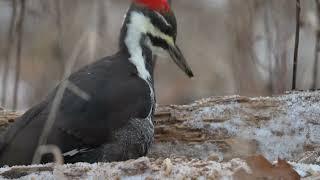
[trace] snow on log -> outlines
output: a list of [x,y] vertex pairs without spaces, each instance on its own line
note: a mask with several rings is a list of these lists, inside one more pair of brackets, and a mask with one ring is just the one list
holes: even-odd
[[42,179],[46,180],[51,179],[110,179],[144,179],[148,180],[161,179],[176,179],[180,180],[189,179],[233,179],[237,180],[248,179],[288,179],[292,180],[305,179],[315,179],[319,178],[320,166],[295,163],[288,163],[282,160],[272,164],[262,156],[252,156],[246,160],[242,160],[238,158],[225,162],[220,162],[208,160],[191,159],[186,157],[164,158],[153,159],[153,158],[144,157],[134,160],[130,160],[123,162],[101,163],[87,164],[89,163],[81,163],[61,165],[49,164],[42,165],[22,166],[8,167],[0,168],[0,178],[29,180],[30,179]]
[[[314,177],[319,176],[320,170],[320,116],[320,91],[312,92],[293,92],[285,95],[273,97],[262,97],[254,98],[238,96],[220,97],[213,97],[200,100],[188,105],[181,105],[159,106],[156,111],[155,120],[156,127],[155,142],[147,157],[125,162],[109,163],[100,163],[91,165],[80,163],[73,165],[56,166],[52,165],[45,165],[10,168],[1,168],[0,174],[12,176],[31,175],[35,177],[49,177],[53,178],[59,176],[86,178],[91,176],[116,178],[133,177],[149,179],[180,177],[232,177],[246,176],[246,174],[253,174],[260,171],[252,168],[252,161],[248,161],[253,155],[261,154],[268,159],[253,159],[254,164],[263,164],[272,172],[279,172],[273,167],[292,167],[282,163],[278,165],[267,164],[268,160],[272,162],[276,161],[279,157],[290,161],[295,170],[294,172],[287,168],[291,178],[298,177],[293,173],[298,172],[301,177]],[[5,130],[21,113],[9,112],[0,108],[0,134],[2,134]]]
[[[275,160],[279,157],[294,161],[300,160],[307,153],[315,151],[319,151],[320,143],[320,91],[315,92],[294,92],[286,95],[275,97],[265,97],[253,98],[237,96],[223,97],[214,97],[200,100],[188,105],[180,106],[175,105],[169,106],[158,107],[156,115],[156,133],[155,137],[156,141],[150,155],[157,157],[172,154],[195,157],[203,159],[214,157],[218,155],[225,160],[239,157],[244,158],[254,154],[262,154],[270,160]],[[309,164],[311,161],[316,164],[316,159],[309,159]]]

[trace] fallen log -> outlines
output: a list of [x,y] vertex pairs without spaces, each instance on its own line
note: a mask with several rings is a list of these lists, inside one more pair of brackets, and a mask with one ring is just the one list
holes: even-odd
[[[155,118],[155,142],[148,155],[149,158],[156,160],[168,157],[172,159],[182,157],[204,161],[216,161],[226,163],[230,163],[235,158],[240,158],[244,159],[256,154],[262,154],[269,160],[274,161],[279,157],[291,161],[312,164],[320,164],[320,91],[312,92],[293,92],[281,96],[271,97],[262,97],[254,98],[238,96],[214,97],[203,99],[187,105],[177,105],[161,106],[157,107]],[[4,132],[5,130],[21,113],[6,111],[2,109],[0,112],[0,134]]]
[[320,174],[320,166],[292,163],[288,163],[282,160],[272,164],[262,156],[253,156],[245,160],[239,159],[234,159],[227,162],[219,162],[207,160],[192,159],[183,157],[167,158],[160,158],[156,159],[144,157],[134,160],[130,160],[123,162],[101,163],[90,164],[86,163],[81,163],[61,165],[53,164],[22,166],[0,168],[0,177],[10,179],[60,179],[64,180],[69,179],[142,179],[150,180],[157,179],[231,179],[239,180],[246,179],[288,179],[293,180],[306,179],[319,179]]
[[[213,97],[200,100],[188,105],[179,106],[175,105],[158,107],[156,115],[156,133],[155,137],[156,141],[150,155],[156,157],[162,157],[165,155],[176,154],[185,156],[189,154],[193,157],[202,158],[209,158],[218,154],[222,156],[224,160],[228,160],[239,157],[244,158],[254,154],[263,154],[270,160],[275,160],[279,157],[289,160],[296,161],[303,157],[305,153],[309,153],[317,150],[320,146],[320,91],[314,92],[294,92],[285,95],[274,97],[266,97],[252,98],[239,96],[219,97]],[[316,164],[316,159],[308,161]]]

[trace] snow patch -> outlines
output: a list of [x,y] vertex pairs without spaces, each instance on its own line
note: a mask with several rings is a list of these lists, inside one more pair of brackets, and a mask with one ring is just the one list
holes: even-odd
[[[245,139],[254,140],[258,143],[260,152],[269,160],[276,160],[278,157],[291,160],[304,150],[304,146],[310,144],[320,144],[320,124],[319,120],[320,116],[320,98],[313,93],[306,93],[292,94],[277,98],[273,98],[273,102],[275,99],[284,104],[276,108],[267,105],[268,97],[258,99],[261,103],[264,99],[266,102],[265,108],[270,108],[270,111],[265,109],[259,111],[259,109],[255,110],[245,107],[245,103],[231,102],[228,104],[217,104],[211,107],[205,107],[201,108],[195,113],[195,117],[190,118],[186,123],[187,125],[197,129],[203,129],[218,136],[221,133],[226,133],[231,137],[237,136],[236,137]],[[266,117],[266,120],[255,121],[254,117]],[[210,119],[215,122],[208,123],[203,120]],[[258,98],[250,98],[251,102]],[[279,111],[278,113],[274,113],[274,111]]]

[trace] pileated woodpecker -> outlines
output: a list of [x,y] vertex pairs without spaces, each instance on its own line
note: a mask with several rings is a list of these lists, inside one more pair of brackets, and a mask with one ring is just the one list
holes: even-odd
[[[118,52],[112,56],[103,58],[89,65],[70,75],[67,79],[90,96],[89,101],[79,97],[67,88],[63,96],[57,112],[55,121],[49,134],[46,144],[55,145],[61,149],[66,163],[83,162],[103,162],[118,161],[141,157],[147,154],[149,148],[153,141],[154,131],[153,119],[155,104],[155,98],[153,76],[154,65],[155,61],[154,57],[160,53],[168,53],[173,60],[190,78],[194,76],[183,55],[176,44],[177,28],[176,20],[167,0],[134,0],[126,15],[120,34]],[[43,128],[53,104],[54,98],[61,83],[47,98],[27,111],[7,132],[4,139],[0,143],[0,165],[26,165],[31,164]],[[52,158],[44,156],[41,162],[51,162]]]

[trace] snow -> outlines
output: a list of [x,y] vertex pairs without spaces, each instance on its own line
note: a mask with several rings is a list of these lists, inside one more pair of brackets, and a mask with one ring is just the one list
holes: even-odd
[[[311,92],[307,92],[305,93],[293,94],[275,98],[268,97],[258,98],[249,98],[250,101],[265,101],[265,108],[262,110],[251,108],[247,108],[245,103],[234,102],[212,105],[214,106],[204,107],[197,110],[196,115],[188,120],[186,124],[194,128],[203,129],[216,135],[220,133],[226,133],[232,137],[255,140],[258,144],[260,152],[270,160],[276,160],[278,157],[292,160],[298,155],[304,151],[304,147],[309,144],[316,144],[320,145],[320,102],[319,93]],[[206,122],[202,121],[204,119],[222,119],[221,122],[210,123],[209,126]],[[282,104],[281,106],[269,105],[271,99]],[[254,117],[266,117],[266,121],[256,121]]]
[[[243,160],[235,159],[225,163],[220,163],[213,161],[203,161],[194,159],[190,161],[186,159],[179,158],[160,160],[153,160],[146,157],[143,157],[136,160],[130,160],[126,162],[108,163],[101,163],[89,164],[85,163],[69,164],[61,166],[54,166],[51,164],[44,165],[41,167],[54,167],[54,171],[48,171],[30,174],[20,178],[24,180],[37,178],[35,179],[64,179],[68,178],[87,179],[117,179],[121,177],[121,179],[143,179],[147,178],[160,179],[171,179],[175,178],[179,179],[195,177],[204,179],[210,175],[217,177],[223,177],[223,179],[231,179],[234,172],[240,169],[244,169],[246,172],[250,172],[250,169]],[[7,168],[0,168],[0,174],[9,169]],[[30,168],[36,166],[28,166]]]
[[[232,179],[233,175],[240,170],[243,170],[250,175],[252,171],[245,161],[240,159],[233,159],[227,162],[220,163],[215,161],[204,161],[196,159],[173,158],[169,159],[152,159],[145,157],[143,157],[136,160],[131,160],[124,162],[102,163],[97,163],[91,164],[85,163],[81,163],[62,165],[47,164],[45,165],[27,166],[13,167],[16,168],[28,168],[51,167],[53,171],[48,170],[30,174],[20,178],[21,180],[40,179],[48,180],[55,179],[86,179],[90,180],[99,179],[122,179],[126,180],[155,179],[191,179],[197,177],[197,179],[206,179],[210,177],[214,179],[225,179],[227,180]],[[293,167],[300,175],[303,178],[320,175],[320,165],[312,165],[290,162]],[[0,168],[0,174],[11,169],[9,168]]]
[[200,145],[196,144],[187,144],[177,143],[173,144],[168,142],[169,143],[163,142],[165,143],[157,143],[152,145],[152,148],[148,155],[150,157],[156,158],[159,157],[181,156],[188,157],[201,158],[199,159],[207,160],[208,158],[209,157],[213,155],[217,156],[217,160],[222,161],[223,157],[222,153],[218,153],[219,149],[216,144],[210,143],[204,143]]
[[320,167],[319,165],[309,164],[303,164],[299,163],[291,162],[290,163],[293,167],[298,173],[301,177],[306,177],[312,175],[316,175],[320,176]]

